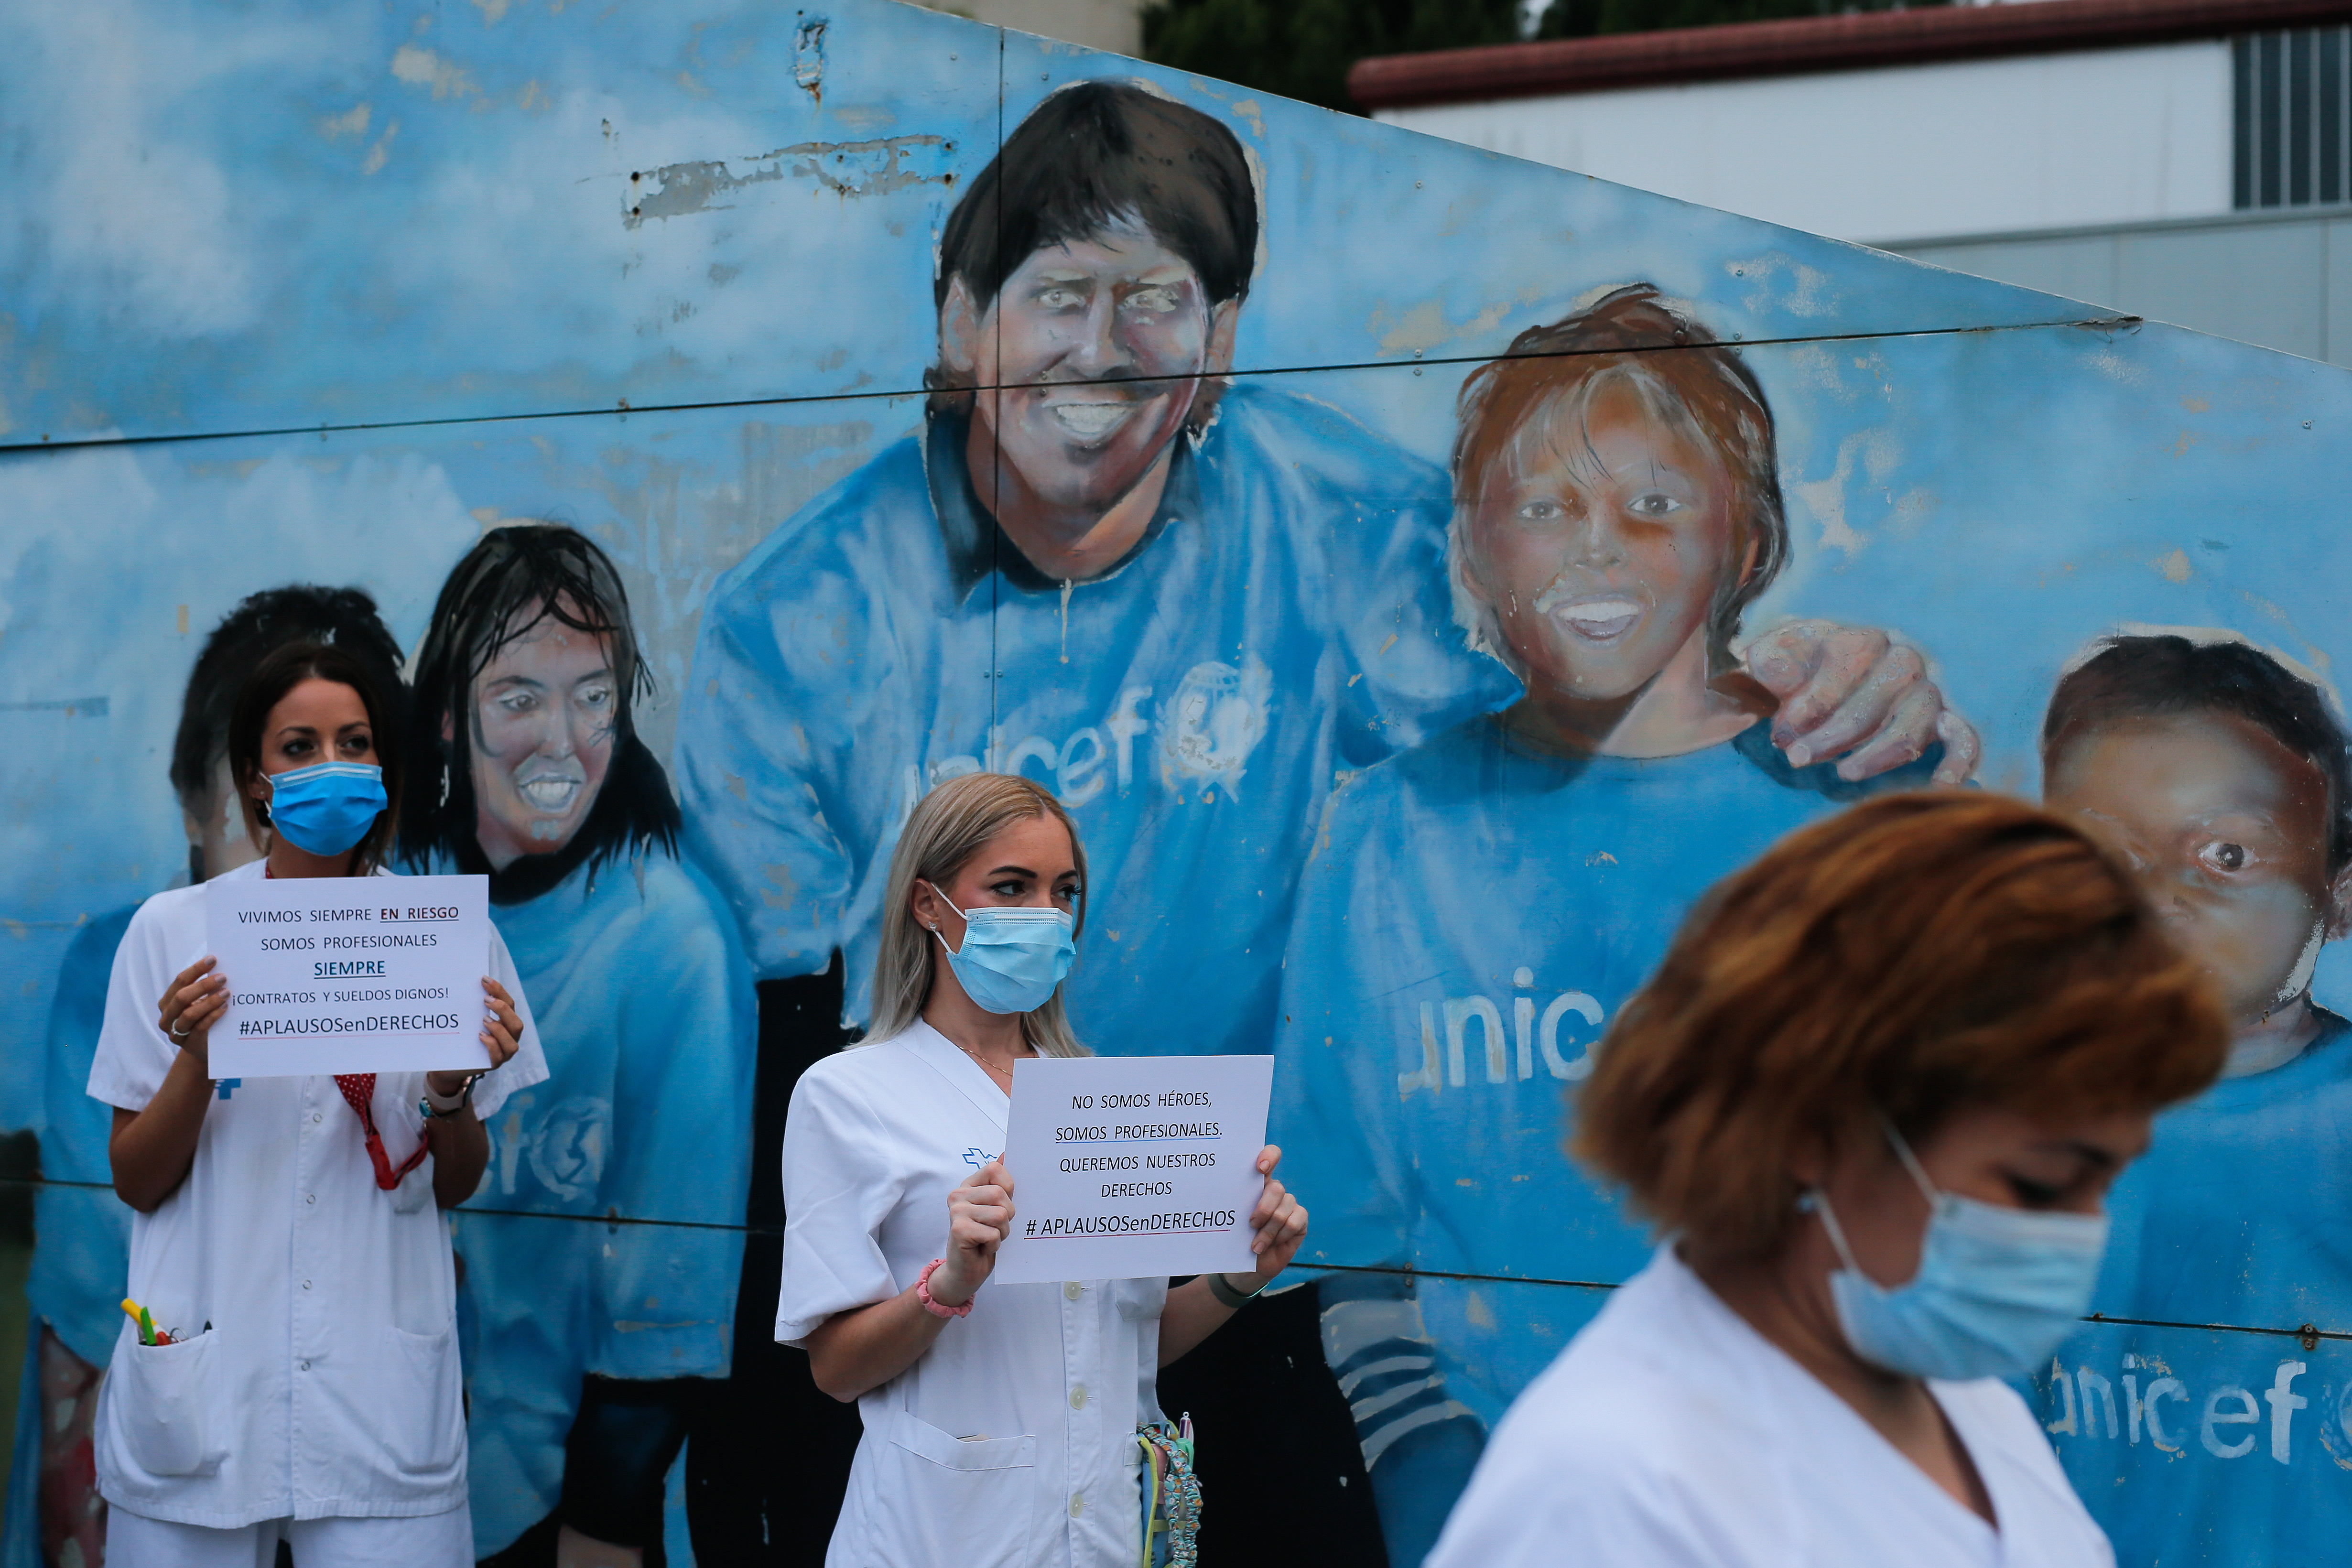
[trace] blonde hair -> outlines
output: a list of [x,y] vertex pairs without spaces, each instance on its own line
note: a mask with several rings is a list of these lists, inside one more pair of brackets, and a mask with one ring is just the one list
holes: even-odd
[[[1076,827],[1061,803],[1045,789],[1021,776],[985,772],[957,776],[936,786],[915,806],[900,833],[892,859],[883,905],[879,951],[876,965],[868,1043],[889,1040],[919,1020],[932,989],[939,939],[915,919],[910,907],[912,887],[919,880],[941,889],[997,835],[1019,821],[1051,816],[1067,831],[1080,885],[1077,929],[1083,935],[1087,862]],[[1044,1005],[1021,1016],[1026,1040],[1041,1056],[1076,1057],[1092,1054],[1071,1031],[1059,987]]]

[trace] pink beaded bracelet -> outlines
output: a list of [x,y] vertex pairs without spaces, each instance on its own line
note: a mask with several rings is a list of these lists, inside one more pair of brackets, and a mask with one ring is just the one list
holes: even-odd
[[935,1301],[929,1289],[929,1279],[943,1264],[944,1259],[935,1259],[922,1270],[918,1281],[916,1291],[919,1301],[926,1311],[941,1319],[967,1317],[972,1309],[972,1302],[970,1299],[959,1305],[950,1306]]

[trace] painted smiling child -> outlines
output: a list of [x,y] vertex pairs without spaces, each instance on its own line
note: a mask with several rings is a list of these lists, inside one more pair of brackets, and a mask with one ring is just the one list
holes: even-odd
[[1657,962],[1693,900],[1793,827],[1862,792],[1927,783],[1933,755],[1856,786],[1827,760],[1797,768],[1773,744],[1770,695],[1740,671],[1730,646],[1741,617],[1789,557],[1770,414],[1759,385],[1738,356],[1646,285],[1616,289],[1558,325],[1531,329],[1465,382],[1454,461],[1454,508],[1448,551],[1456,614],[1469,642],[1521,677],[1523,699],[1359,774],[1333,795],[1305,881],[1286,971],[1275,1109],[1276,1134],[1321,1195],[1310,1250],[1328,1263],[1413,1270],[1336,1276],[1323,1283],[1325,1351],[1353,1406],[1393,1563],[1419,1563],[1496,1417],[1600,1304],[1602,1291],[1433,1278],[1440,1273],[1616,1282],[1643,1266],[1650,1242],[1563,1155],[1562,1092],[1585,1077],[1602,1026]]
[[[2292,1562],[2308,1541],[2352,1535],[2352,1497],[2340,1469],[2352,1467],[2352,1395],[2324,1357],[2287,1334],[2305,1322],[2333,1330],[2352,1320],[2352,1207],[2344,1202],[2343,1174],[2352,1157],[2352,1025],[2313,998],[2321,947],[2344,936],[2352,913],[2352,755],[2338,711],[2317,680],[2233,635],[2198,631],[2106,637],[2074,664],[2053,692],[2042,735],[2044,800],[2053,809],[2083,816],[2124,853],[2179,941],[2202,961],[2232,1018],[2234,1042],[2221,1082],[2158,1118],[2151,1150],[2119,1179],[2107,1203],[2113,1228],[2095,1308],[2112,1319],[2255,1326],[2288,1333],[2247,1335],[2089,1324],[2061,1349],[2042,1394],[2070,1479],[2104,1517],[2122,1562]],[[2120,1505],[2161,1487],[2165,1507]]]

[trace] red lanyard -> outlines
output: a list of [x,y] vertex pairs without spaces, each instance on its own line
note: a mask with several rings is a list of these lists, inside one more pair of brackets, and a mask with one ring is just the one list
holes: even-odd
[[413,1155],[395,1170],[391,1165],[372,1113],[371,1103],[376,1082],[376,1073],[337,1074],[334,1079],[344,1098],[360,1118],[364,1131],[365,1146],[374,1166],[376,1185],[385,1191],[395,1189],[404,1176],[422,1163],[429,1152],[429,1145],[422,1140]]
[[[335,1074],[335,1081],[341,1094],[362,1123],[365,1147],[374,1168],[376,1185],[384,1191],[394,1190],[409,1172],[417,1167],[429,1154],[429,1145],[422,1141],[408,1159],[396,1169],[392,1166],[373,1116],[371,1102],[376,1084],[376,1073]],[[264,861],[264,878],[275,876]]]

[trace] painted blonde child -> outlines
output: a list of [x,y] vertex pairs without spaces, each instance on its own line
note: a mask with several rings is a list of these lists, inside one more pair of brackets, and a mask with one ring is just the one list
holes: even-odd
[[[1417,1270],[1339,1276],[1322,1284],[1326,1354],[1352,1403],[1394,1563],[1421,1561],[1500,1411],[1598,1306],[1602,1292],[1427,1276],[1507,1275],[1612,1283],[1643,1268],[1650,1243],[1562,1154],[1561,1091],[1583,1078],[1602,1024],[1653,967],[1696,894],[1791,829],[1859,792],[1830,761],[1797,768],[1774,745],[1771,696],[1741,671],[1730,647],[1743,614],[1789,559],[1771,416],[1759,384],[1738,355],[1644,285],[1617,289],[1558,325],[1531,329],[1465,382],[1455,449],[1449,560],[1456,613],[1469,641],[1521,678],[1524,698],[1358,775],[1334,795],[1305,879],[1286,968],[1275,1106],[1279,1137],[1327,1199],[1307,1252],[1317,1261]],[[1871,787],[1927,781],[1931,759],[1882,776]]]

